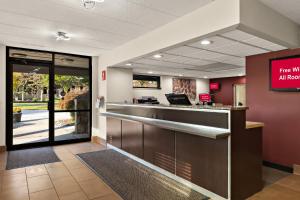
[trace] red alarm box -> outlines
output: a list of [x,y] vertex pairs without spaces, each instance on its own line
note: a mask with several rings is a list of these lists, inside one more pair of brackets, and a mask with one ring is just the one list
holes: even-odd
[[103,81],[106,80],[106,71],[104,69],[102,72],[102,79]]

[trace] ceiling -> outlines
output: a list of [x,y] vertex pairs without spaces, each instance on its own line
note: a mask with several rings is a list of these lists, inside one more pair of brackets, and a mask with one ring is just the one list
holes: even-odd
[[[107,0],[103,3],[98,3],[94,9],[88,10],[83,7],[81,0],[0,0],[0,43],[11,46],[21,47],[70,53],[89,55],[100,55],[112,49],[170,22],[207,4],[214,0],[128,0]],[[71,41],[56,41],[55,35],[59,30],[68,33],[71,37]]]
[[269,7],[287,17],[293,21],[298,24],[300,24],[300,1],[298,0],[259,0]]
[[[133,68],[135,73],[150,73],[155,74],[179,76],[203,78],[213,78],[237,76],[245,75],[245,57],[247,56],[259,54],[286,49],[287,48],[238,30],[234,30],[220,35],[216,35],[207,39],[213,42],[211,44],[206,46],[201,44],[201,41],[190,43],[172,48],[167,50],[154,53],[141,58],[131,60],[115,66],[116,67],[130,67],[125,65],[130,62],[131,64],[130,68]],[[154,54],[160,54],[164,57],[158,59],[153,57]]]

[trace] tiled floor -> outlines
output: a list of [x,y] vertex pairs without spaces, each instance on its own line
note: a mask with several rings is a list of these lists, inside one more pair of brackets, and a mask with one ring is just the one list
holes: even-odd
[[[55,163],[35,166],[5,171],[6,153],[0,153],[0,200],[121,200],[121,198],[87,167],[76,158],[75,154],[101,150],[106,147],[96,144],[86,143],[67,145],[54,147],[55,152],[62,161]],[[300,176],[286,173],[268,168],[263,168],[264,174],[265,186],[264,190],[248,199],[250,200],[300,200]]]
[[5,171],[6,154],[4,153],[0,154],[0,199],[3,200],[78,200],[121,200],[121,198],[98,177],[75,157],[75,154],[100,150],[106,147],[100,145],[89,143],[76,144],[53,147],[55,151],[62,162],[48,164],[29,167]]

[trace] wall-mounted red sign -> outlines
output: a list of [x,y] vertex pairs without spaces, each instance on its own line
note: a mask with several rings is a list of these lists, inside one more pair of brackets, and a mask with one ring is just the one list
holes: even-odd
[[210,90],[219,90],[220,88],[220,84],[216,82],[214,83],[210,83]]
[[199,101],[202,102],[210,102],[211,100],[211,95],[209,94],[199,94]]
[[287,58],[271,60],[270,70],[271,74],[271,87],[273,90],[292,91],[299,91],[300,89],[300,57],[296,57],[294,58]]
[[106,80],[106,71],[104,69],[102,72],[102,79],[103,81]]

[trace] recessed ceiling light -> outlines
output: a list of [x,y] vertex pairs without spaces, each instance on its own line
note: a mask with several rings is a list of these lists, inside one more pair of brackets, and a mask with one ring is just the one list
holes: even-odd
[[163,55],[161,54],[156,54],[154,55],[153,56],[153,57],[158,59],[163,57]]
[[148,74],[153,74],[153,72],[152,71],[148,71]]
[[244,76],[244,74],[238,74],[238,76]]
[[212,41],[208,40],[203,40],[199,43],[201,43],[201,45],[208,45],[212,44]]
[[206,76],[202,77],[205,79],[208,79],[208,77]]
[[184,75],[180,74],[178,75],[181,77]]
[[132,63],[126,63],[128,64],[124,64],[127,66],[132,66]]
[[60,32],[57,32],[56,36],[56,40],[62,40],[67,41],[71,39],[69,35],[68,37],[68,34],[64,32],[58,31]]

